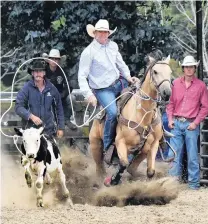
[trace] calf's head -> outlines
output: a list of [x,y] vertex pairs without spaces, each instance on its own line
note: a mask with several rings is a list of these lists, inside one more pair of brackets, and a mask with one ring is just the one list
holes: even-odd
[[36,158],[39,150],[41,141],[41,137],[44,127],[41,127],[38,129],[31,127],[33,128],[31,128],[24,130],[20,128],[14,128],[15,131],[17,135],[22,136],[23,140],[23,144],[25,149],[26,155],[29,158]]

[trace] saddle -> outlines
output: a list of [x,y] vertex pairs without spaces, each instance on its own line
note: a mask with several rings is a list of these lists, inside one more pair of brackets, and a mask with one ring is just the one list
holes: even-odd
[[[131,85],[133,86],[130,86],[122,90],[121,95],[123,94],[123,96],[116,101],[117,107],[118,108],[117,113],[117,117],[118,119],[120,115],[122,110],[126,104],[131,98],[136,91],[137,87],[135,85]],[[105,109],[104,111],[102,106],[99,106],[96,111],[97,117],[96,115],[95,119],[99,120],[100,124],[101,123],[104,121],[106,114]],[[128,93],[126,92],[130,92]],[[127,94],[125,94],[124,93],[125,93]]]

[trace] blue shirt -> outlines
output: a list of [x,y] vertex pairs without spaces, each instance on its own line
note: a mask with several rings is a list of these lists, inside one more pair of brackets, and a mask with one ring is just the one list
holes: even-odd
[[80,88],[83,92],[83,95],[87,98],[93,94],[91,89],[99,89],[108,87],[119,78],[120,75],[127,79],[130,78],[130,72],[128,67],[123,60],[121,54],[119,53],[118,46],[115,42],[109,40],[107,44],[103,45],[98,42],[94,39],[90,45],[82,52],[79,65],[78,79]]

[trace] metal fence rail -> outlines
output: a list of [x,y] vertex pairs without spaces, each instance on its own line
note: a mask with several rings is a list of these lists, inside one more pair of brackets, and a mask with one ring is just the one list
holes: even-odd
[[[208,117],[206,117],[204,121],[201,123],[200,128],[200,144],[199,148],[200,162],[200,180],[201,184],[208,184]],[[208,89],[208,78],[204,78],[204,82],[206,83]]]

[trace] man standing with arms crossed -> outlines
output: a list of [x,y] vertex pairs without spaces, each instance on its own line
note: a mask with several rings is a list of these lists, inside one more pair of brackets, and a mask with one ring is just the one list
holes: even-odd
[[[202,120],[208,115],[208,92],[205,83],[194,76],[197,67],[199,63],[191,56],[186,56],[183,61],[182,65],[183,75],[182,77],[176,79],[173,83],[172,94],[170,98],[170,102],[167,106],[168,124],[172,134],[175,136],[170,139],[170,144],[176,151],[177,155],[175,159],[171,164],[169,171],[170,175],[180,178],[182,173],[182,165],[184,142],[186,145],[187,152],[187,156],[188,180],[189,188],[196,190],[200,187],[200,174],[198,154],[198,147],[197,142],[199,135],[199,125]],[[171,152],[170,150],[169,155],[171,157],[172,150]]]

